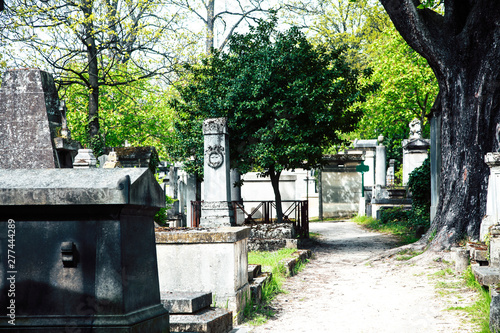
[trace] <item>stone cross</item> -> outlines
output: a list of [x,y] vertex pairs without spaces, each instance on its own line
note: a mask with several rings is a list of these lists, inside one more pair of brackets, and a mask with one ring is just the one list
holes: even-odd
[[200,225],[202,227],[211,227],[228,226],[233,224],[233,212],[231,204],[231,187],[230,174],[229,151],[229,144],[226,118],[210,118],[205,120],[203,124],[204,144],[204,190],[203,192]]

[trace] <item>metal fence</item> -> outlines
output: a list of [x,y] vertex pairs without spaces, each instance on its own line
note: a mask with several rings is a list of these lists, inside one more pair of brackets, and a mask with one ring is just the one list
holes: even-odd
[[[276,210],[276,203],[273,201],[247,201],[243,202],[233,201],[232,204],[235,222],[237,225],[246,224],[271,223],[276,223],[277,219]],[[283,218],[283,222],[289,222],[293,223],[297,235],[302,238],[309,238],[308,204],[307,200],[302,201],[282,200]],[[201,201],[191,201],[192,209],[192,216],[191,225],[198,228],[201,215]]]

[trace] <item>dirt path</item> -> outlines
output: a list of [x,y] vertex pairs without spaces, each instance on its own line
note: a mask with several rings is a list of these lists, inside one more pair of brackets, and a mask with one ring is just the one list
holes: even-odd
[[366,264],[365,260],[397,245],[390,236],[366,231],[351,222],[337,222],[335,223],[311,223],[311,232],[317,232],[323,235],[319,244],[312,248],[315,256],[301,273],[287,280],[284,286],[288,293],[279,295],[271,304],[276,311],[276,316],[265,324],[255,328],[244,328],[240,330],[254,333],[269,332],[322,332],[355,333],[368,332],[372,333],[387,332],[409,333],[414,332],[472,332],[470,325],[465,322],[458,311],[444,311],[447,307],[460,305],[458,300],[470,302],[471,295],[451,296],[439,296],[436,291],[435,282],[428,276],[444,267],[440,259],[430,258],[402,262],[391,259]]

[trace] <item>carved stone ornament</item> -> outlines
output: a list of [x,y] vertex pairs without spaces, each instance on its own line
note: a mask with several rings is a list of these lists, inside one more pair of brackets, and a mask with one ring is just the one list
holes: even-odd
[[224,160],[224,148],[221,146],[218,145],[214,146],[210,146],[206,149],[205,153],[205,157],[207,161],[208,166],[212,167],[212,168],[216,169],[222,165]]
[[227,129],[226,118],[222,117],[220,118],[210,118],[205,120],[203,124],[203,133],[204,135],[209,134],[227,134]]
[[410,122],[409,126],[410,128],[410,135],[409,139],[412,140],[421,139],[422,137],[421,121],[419,119],[415,118]]

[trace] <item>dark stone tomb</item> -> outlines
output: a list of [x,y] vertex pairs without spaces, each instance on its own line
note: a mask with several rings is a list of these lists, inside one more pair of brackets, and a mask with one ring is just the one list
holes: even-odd
[[19,332],[169,332],[169,317],[160,300],[153,216],[160,207],[164,207],[164,194],[151,172],[146,168],[136,168],[135,169],[0,169],[0,331],[7,330]]

